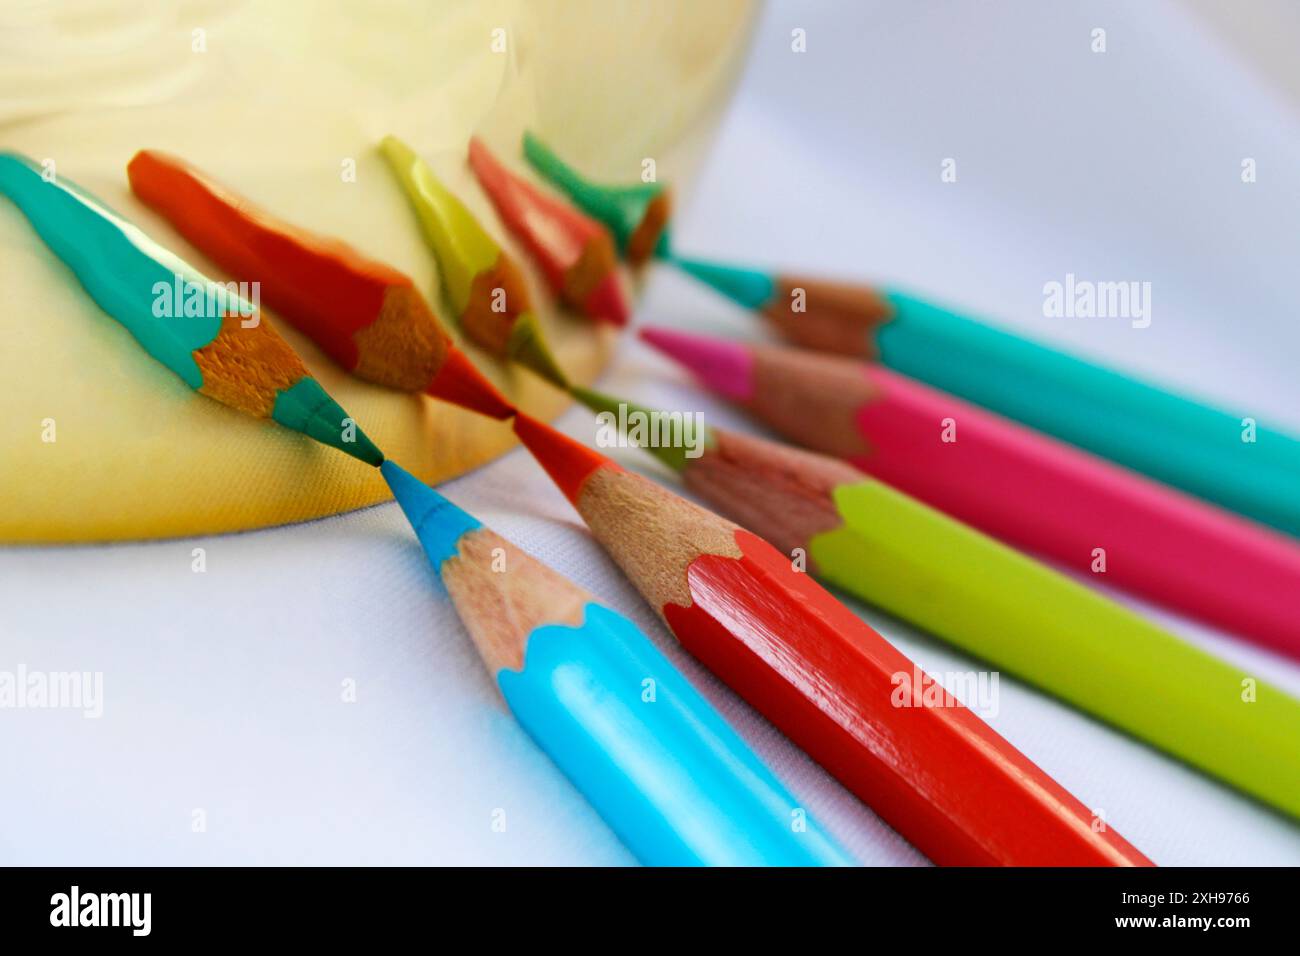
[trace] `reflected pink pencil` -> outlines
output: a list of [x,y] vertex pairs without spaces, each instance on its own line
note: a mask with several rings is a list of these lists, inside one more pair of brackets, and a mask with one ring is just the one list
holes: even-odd
[[1012,545],[1050,557],[1100,583],[1111,584],[1300,659],[1300,546],[1279,534],[876,365],[845,358],[779,347],[755,346],[652,327],[641,332],[644,340],[690,370],[710,390],[742,405],[785,437],[806,447],[845,458],[864,471]]

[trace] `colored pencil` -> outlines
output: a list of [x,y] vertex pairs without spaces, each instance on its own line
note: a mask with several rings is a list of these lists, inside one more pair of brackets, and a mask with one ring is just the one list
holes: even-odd
[[[685,487],[721,513],[764,537],[785,554],[806,556],[809,573],[922,628],[1294,816],[1300,817],[1300,702],[1280,690],[1256,683],[1256,701],[1246,705],[1240,694],[1251,675],[1180,640],[1092,590],[832,457],[716,427],[691,437],[699,454],[691,456],[683,443],[646,448],[680,474]],[[652,412],[577,386],[573,393],[610,423],[644,443],[649,434],[624,427],[634,412]],[[1300,593],[1300,579],[1289,593]]]
[[846,865],[852,862],[806,815],[776,777],[631,621],[597,602],[589,593],[504,539],[389,460],[381,470],[514,716],[586,797],[639,860],[648,865]]
[[1035,342],[898,291],[822,282],[676,257],[676,264],[742,305],[759,311],[799,345],[873,359],[899,372],[1190,493],[1294,535],[1300,535],[1300,438],[1255,423],[1249,409],[1229,412]]
[[133,192],[196,247],[239,281],[259,282],[263,302],[315,342],[343,368],[368,381],[407,392],[423,392],[495,418],[508,418],[514,409],[453,342],[408,276],[386,265],[366,258],[339,240],[314,234],[279,220],[177,158],[157,151],[143,150],[127,166]]
[[618,275],[615,248],[607,231],[602,225],[560,199],[544,193],[500,163],[479,139],[470,140],[468,153],[470,165],[505,225],[529,250],[555,294],[572,308],[592,318],[621,326],[627,324],[629,313]]
[[513,423],[516,432],[582,517],[594,535],[665,622],[681,644],[936,863],[962,865],[1138,865],[1150,862],[1111,828],[1094,828],[1089,810],[958,701],[947,697],[933,680],[761,538],[639,476],[624,471],[612,461],[521,413]]
[[670,244],[668,226],[671,213],[670,191],[659,182],[645,182],[628,185],[595,184],[570,166],[531,132],[524,132],[522,152],[536,171],[553,185],[566,193],[578,207],[605,225],[613,235],[620,253],[633,265],[641,265],[652,256],[666,257]]
[[198,392],[255,417],[268,418],[374,466],[383,461],[382,453],[311,375],[291,347],[257,314],[253,304],[211,280],[152,240],[89,193],[61,177],[46,180],[40,167],[24,156],[0,152],[0,190],[20,208],[47,246],[64,262],[101,309],[126,327],[145,350]]
[[642,333],[646,341],[688,367],[706,387],[744,406],[779,433],[805,447],[844,458],[871,475],[1009,544],[1059,560],[1067,567],[1219,626],[1282,653],[1300,658],[1300,623],[1294,603],[1300,576],[1300,549],[1288,538],[875,365],[841,357],[780,347],[752,345],[652,328]]
[[559,387],[567,388],[567,380],[551,353],[533,309],[527,282],[513,260],[415,152],[394,136],[386,136],[380,148],[415,211],[423,233],[437,259],[448,299],[461,327],[471,339],[499,357],[519,362]]

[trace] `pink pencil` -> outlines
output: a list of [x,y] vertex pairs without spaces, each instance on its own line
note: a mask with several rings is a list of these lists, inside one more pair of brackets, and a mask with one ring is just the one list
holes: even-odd
[[1281,535],[881,367],[839,357],[779,347],[749,345],[662,329],[645,329],[641,338],[694,373],[706,388],[744,406],[779,433],[805,447],[844,458],[866,472],[1010,544],[1055,559],[1066,566],[1300,659],[1300,547]]

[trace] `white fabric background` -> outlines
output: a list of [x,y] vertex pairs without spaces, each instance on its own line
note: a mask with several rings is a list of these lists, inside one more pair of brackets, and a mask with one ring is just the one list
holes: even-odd
[[[987,4],[916,2],[769,6],[749,68],[705,174],[683,206],[675,235],[681,250],[894,281],[1300,430],[1295,222],[1300,221],[1300,129],[1295,112],[1179,7],[1163,3]],[[106,709],[98,721],[67,711],[0,711],[0,862],[33,864],[420,863],[627,864],[632,858],[508,716],[394,504],[291,528],[199,540],[66,549],[0,549],[0,669],[103,671]],[[1300,831],[1293,822],[1005,677],[994,726],[1160,864],[1294,864],[1300,861]],[[642,625],[854,854],[867,864],[918,864],[924,859],[754,713],[682,654],[532,462],[518,451],[442,489],[454,500]],[[1153,282],[1153,325],[1140,331],[1119,320],[1044,320],[1041,285],[1069,272],[1083,278]],[[626,343],[604,389],[647,403],[705,412],[710,422],[748,427],[634,342]],[[663,267],[647,285],[640,320],[751,333],[750,319]],[[1187,622],[1150,612],[1181,634],[1300,695],[1300,666]],[[898,622],[863,609],[863,615],[927,669],[977,670],[972,661]],[[590,440],[590,416],[571,410],[560,426]],[[1090,29],[1107,29],[1109,53],[1089,52]],[[789,52],[791,28],[807,29],[808,53]],[[1241,158],[1258,160],[1258,183],[1240,183]],[[942,158],[957,159],[958,183],[939,183]],[[191,573],[191,548],[207,549],[207,574]],[[506,832],[489,828],[494,808],[506,810]],[[341,702],[344,680],[356,681],[357,703]],[[191,831],[194,810],[206,812],[206,832]],[[635,451],[618,453],[625,465],[645,465]]]

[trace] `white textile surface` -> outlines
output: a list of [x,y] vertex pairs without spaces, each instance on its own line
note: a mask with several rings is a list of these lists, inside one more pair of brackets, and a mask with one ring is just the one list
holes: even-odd
[[[681,251],[891,281],[1300,431],[1300,295],[1295,286],[1300,195],[1300,128],[1294,108],[1181,7],[1163,3],[1026,3],[777,3],[766,9],[750,65],[703,176],[683,203],[674,238]],[[349,863],[627,864],[634,861],[590,808],[509,717],[395,504],[294,527],[207,539],[85,548],[0,549],[0,670],[103,672],[103,716],[93,720],[71,711],[0,710],[0,864]],[[1160,864],[1300,864],[1300,827],[1143,745],[1004,676],[993,726]],[[518,451],[441,489],[454,501],[638,622],[855,856],[867,864],[921,864],[924,858],[680,650],[528,457]],[[720,424],[751,428],[633,340],[626,342],[602,388],[645,404],[693,410]],[[1080,278],[1152,282],[1152,325],[1138,330],[1123,320],[1043,318],[1042,286],[1071,272]],[[756,335],[749,318],[661,265],[649,279],[637,320]],[[1300,695],[1300,666],[1217,632],[1144,608],[1181,635]],[[890,618],[853,606],[927,670],[978,670],[974,661]],[[591,416],[572,409],[560,427],[590,441]],[[793,28],[807,30],[807,53],[790,51]],[[1256,159],[1258,182],[1241,182],[1242,159]],[[940,182],[941,161],[956,159],[957,182]],[[191,571],[193,547],[206,548],[206,574]],[[1090,51],[1095,27],[1107,30],[1107,53]],[[624,465],[650,468],[635,451],[618,451]],[[495,810],[505,810],[505,832],[492,829]]]

